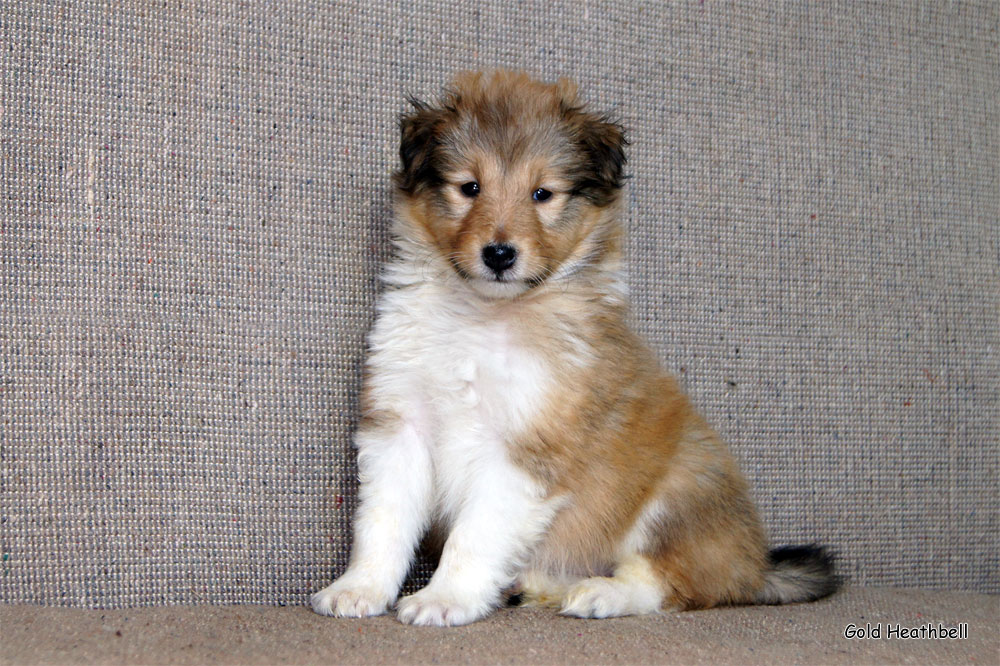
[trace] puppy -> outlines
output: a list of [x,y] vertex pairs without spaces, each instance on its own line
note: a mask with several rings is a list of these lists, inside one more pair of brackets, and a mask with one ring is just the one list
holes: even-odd
[[438,106],[413,101],[414,110],[402,118],[401,169],[395,176],[396,212],[393,229],[396,257],[387,268],[366,366],[361,423],[355,438],[361,487],[350,564],[343,576],[311,598],[313,610],[324,615],[359,617],[383,614],[396,599],[422,535],[435,526],[446,536],[437,569],[426,588],[398,601],[397,618],[417,625],[461,625],[484,617],[513,591],[528,605],[551,606],[572,617],[604,617],[731,604],[800,602],[819,598],[837,589],[830,556],[820,547],[768,550],[757,514],[733,456],[627,324],[621,212],[625,140],[622,127],[586,109],[568,80],[546,85],[517,72],[459,74]]

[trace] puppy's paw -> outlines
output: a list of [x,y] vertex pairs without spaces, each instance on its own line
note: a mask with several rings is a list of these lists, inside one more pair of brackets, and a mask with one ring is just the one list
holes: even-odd
[[470,600],[460,599],[455,595],[429,588],[425,588],[415,594],[402,598],[398,604],[397,616],[400,621],[405,623],[424,626],[456,626],[471,623],[485,616],[490,610],[490,604]]
[[663,594],[657,585],[652,582],[621,579],[617,576],[612,578],[600,577],[587,578],[571,586],[564,597],[559,613],[584,618],[602,618],[660,612]]
[[322,590],[312,595],[310,602],[314,612],[322,615],[338,617],[366,617],[385,613],[392,599],[377,586],[350,579],[346,577],[342,577]]
[[619,584],[611,578],[594,577],[582,580],[569,588],[563,600],[559,613],[584,618],[604,618],[631,614],[628,610],[628,596]]

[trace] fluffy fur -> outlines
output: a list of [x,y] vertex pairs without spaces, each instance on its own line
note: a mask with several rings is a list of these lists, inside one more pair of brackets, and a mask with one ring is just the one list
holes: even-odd
[[435,527],[445,535],[439,566],[426,588],[397,602],[400,621],[424,625],[459,625],[484,617],[512,590],[527,604],[550,606],[579,617],[601,617],[746,603],[783,603],[815,599],[837,588],[829,555],[814,546],[770,552],[743,478],[727,448],[627,325],[620,216],[625,139],[620,126],[586,109],[571,82],[541,83],[521,73],[501,72],[460,74],[437,106],[419,103],[402,120],[401,169],[396,176],[395,259],[388,266],[367,362],[360,427],[356,435],[361,486],[350,566],[341,578],[312,597],[312,607],[320,614],[354,617],[382,614],[393,604],[423,535]]

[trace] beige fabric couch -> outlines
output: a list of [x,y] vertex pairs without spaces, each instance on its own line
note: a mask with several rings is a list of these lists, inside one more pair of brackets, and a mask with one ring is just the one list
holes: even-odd
[[630,129],[629,250],[635,323],[738,453],[775,543],[819,541],[836,547],[849,584],[1000,592],[997,509],[1000,378],[1000,221],[998,5],[994,2],[477,2],[89,3],[10,0],[0,10],[0,569],[0,602],[112,609],[190,604],[298,605],[345,565],[356,484],[349,437],[357,416],[359,369],[377,290],[377,271],[388,252],[389,176],[396,166],[397,120],[407,94],[430,98],[456,69],[501,66],[576,78],[595,107],[611,111]]

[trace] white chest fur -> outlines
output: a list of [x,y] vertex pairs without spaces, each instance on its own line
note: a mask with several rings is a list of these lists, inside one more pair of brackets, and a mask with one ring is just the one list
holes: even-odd
[[555,505],[543,509],[545,491],[527,473],[513,465],[508,454],[509,443],[536,418],[551,384],[551,376],[538,354],[518,341],[516,323],[498,316],[478,302],[465,302],[437,286],[427,285],[388,293],[380,304],[379,316],[370,339],[369,388],[378,408],[390,410],[401,417],[417,434],[408,444],[427,449],[432,469],[431,493],[436,517],[451,525],[463,511],[466,520],[492,526],[500,515],[521,535],[538,533],[554,512]]
[[435,431],[431,434],[441,445],[451,430],[480,430],[482,435],[506,440],[528,426],[540,409],[551,380],[551,375],[539,355],[520,341],[516,323],[491,310],[488,305],[465,302],[437,287],[429,285],[390,293],[385,296],[371,337],[370,382],[381,406],[416,415]]

